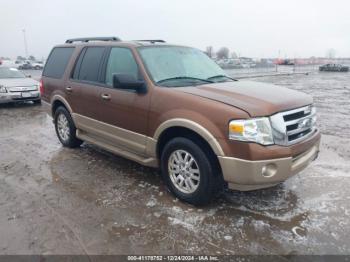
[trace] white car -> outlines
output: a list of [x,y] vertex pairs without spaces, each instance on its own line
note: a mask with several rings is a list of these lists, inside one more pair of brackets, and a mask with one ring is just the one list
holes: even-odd
[[35,61],[37,62],[32,62],[31,64],[33,68],[33,69],[38,70],[42,70],[44,66],[44,63],[40,61]]
[[32,101],[35,103],[40,104],[41,102],[40,87],[40,83],[33,79],[26,77],[26,75],[17,69],[15,68],[4,67],[0,67],[0,103],[5,103],[23,101]]

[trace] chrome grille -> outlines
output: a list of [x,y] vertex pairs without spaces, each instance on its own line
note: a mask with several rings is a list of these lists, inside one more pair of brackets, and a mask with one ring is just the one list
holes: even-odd
[[9,92],[22,92],[33,91],[37,91],[38,89],[38,87],[34,85],[32,86],[22,86],[24,87],[19,86],[15,87],[11,87],[7,88]]
[[299,142],[305,139],[311,135],[316,131],[316,111],[313,105],[303,107],[283,112],[278,113],[270,117],[271,125],[272,127],[275,144],[288,146]]

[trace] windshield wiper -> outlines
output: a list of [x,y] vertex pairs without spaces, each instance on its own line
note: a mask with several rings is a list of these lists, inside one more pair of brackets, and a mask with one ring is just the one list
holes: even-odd
[[177,76],[179,77],[174,77],[160,80],[155,83],[160,84],[167,81],[176,80],[180,80],[184,79],[195,80],[204,82],[209,83],[214,83],[214,81],[212,81],[209,79],[203,79],[194,77],[184,76]]
[[238,81],[236,79],[229,77],[225,75],[217,75],[207,78],[207,80],[215,79],[216,78],[226,78],[234,81]]

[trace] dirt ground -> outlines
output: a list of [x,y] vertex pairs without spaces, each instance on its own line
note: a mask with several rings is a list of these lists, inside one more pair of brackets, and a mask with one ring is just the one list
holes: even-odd
[[0,106],[0,254],[201,254],[350,254],[350,189],[350,73],[317,73],[313,74],[257,78],[254,80],[274,83],[311,94],[318,109],[318,122],[323,134],[319,159],[303,172],[280,185],[269,189],[246,193],[230,191],[222,193],[210,206],[200,209],[177,201],[167,190],[156,171],[108,153],[92,145],[84,144],[81,148],[72,150],[63,148],[56,137],[51,118],[38,106],[26,104]]

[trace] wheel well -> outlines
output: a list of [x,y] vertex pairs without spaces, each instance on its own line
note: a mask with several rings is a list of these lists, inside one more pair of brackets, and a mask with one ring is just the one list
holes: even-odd
[[172,139],[178,137],[182,137],[187,138],[191,140],[198,145],[203,148],[205,153],[209,155],[208,156],[212,162],[220,172],[221,175],[221,167],[220,165],[217,157],[213,150],[207,141],[201,136],[197,133],[190,129],[183,127],[171,127],[162,132],[158,140],[157,147],[157,156],[159,160],[160,158],[163,150],[166,144]]
[[57,109],[57,108],[61,106],[67,109],[67,108],[64,103],[59,100],[55,100],[52,106],[52,116],[54,116]]

